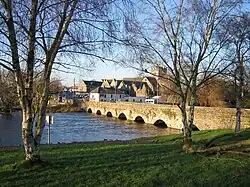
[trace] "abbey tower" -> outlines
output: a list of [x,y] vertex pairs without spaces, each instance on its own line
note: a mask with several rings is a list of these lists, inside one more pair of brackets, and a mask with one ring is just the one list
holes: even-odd
[[155,78],[156,80],[160,80],[161,79],[167,75],[167,68],[159,66],[154,66],[153,68],[152,66],[151,72]]

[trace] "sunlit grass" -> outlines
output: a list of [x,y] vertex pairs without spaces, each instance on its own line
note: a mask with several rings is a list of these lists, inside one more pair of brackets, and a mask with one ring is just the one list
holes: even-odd
[[[207,157],[200,155],[188,155],[182,152],[181,139],[181,135],[169,135],[150,138],[137,139],[129,142],[125,141],[118,144],[111,144],[107,142],[103,142],[90,144],[64,144],[49,146],[42,146],[42,158],[47,164],[46,166],[34,167],[17,167],[22,162],[24,155],[22,149],[10,150],[0,150],[0,186],[82,186],[141,186],[145,187],[150,186],[244,186],[250,186],[250,182],[249,178],[250,172],[250,159],[247,157],[228,155],[216,155]],[[194,133],[194,143],[199,144],[203,143],[215,136],[227,133],[231,133],[231,131],[203,131]],[[240,138],[250,138],[250,132],[246,130]],[[223,139],[224,142],[234,141],[232,136]]]

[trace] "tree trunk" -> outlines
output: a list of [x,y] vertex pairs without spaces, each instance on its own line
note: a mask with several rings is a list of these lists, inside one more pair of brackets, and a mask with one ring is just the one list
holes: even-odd
[[[49,78],[48,80],[45,84],[45,89],[44,87],[43,94],[39,103],[39,107],[40,106],[36,112],[35,116],[33,116],[32,107],[32,105],[23,107],[23,115],[22,130],[22,134],[23,144],[25,149],[25,153],[26,159],[34,162],[40,160],[40,144],[46,118],[46,110],[49,96],[48,92]],[[33,127],[35,127],[35,131],[33,134]]]
[[49,79],[50,75],[51,74],[47,74],[47,75],[48,76],[44,75],[44,79],[45,81],[43,87],[44,87],[42,96],[39,102],[39,107],[37,113],[38,111],[38,119],[36,125],[35,133],[35,137],[36,151],[39,156],[40,154],[40,145],[41,139],[43,132],[45,124],[46,118],[46,111],[49,98],[49,91],[50,77]]
[[41,160],[40,159],[40,154],[39,156],[36,152],[37,147],[34,141],[33,134],[33,118],[31,110],[30,110],[31,108],[27,109],[23,109],[23,113],[22,128],[22,136],[23,144],[25,151],[25,159],[31,161]]
[[197,90],[196,85],[196,78],[194,78],[193,82],[194,80],[194,82],[192,86],[191,94],[190,98],[189,109],[188,124],[188,125],[189,126],[191,133],[193,129],[197,130],[197,128],[194,124],[195,111],[196,101],[197,96],[196,95]]
[[[239,70],[239,85],[237,90],[236,91],[237,94],[236,99],[236,121],[235,132],[239,132],[240,131],[241,123],[241,112],[243,96],[244,77],[244,72],[243,55],[242,57],[239,53],[238,55],[239,67],[238,66]],[[236,83],[236,89],[237,87],[237,81]]]
[[236,121],[235,132],[239,132],[240,131],[241,121],[241,100],[242,99],[238,98],[236,100]]
[[47,89],[45,89],[45,91],[42,97],[40,105],[40,108],[38,112],[38,117],[36,129],[35,134],[35,141],[38,146],[39,147],[43,131],[45,123],[46,117],[46,111],[49,95]]
[[190,108],[189,112],[188,125],[190,129],[191,132],[194,125],[194,114],[195,110],[196,96],[192,94],[190,100]]
[[186,105],[185,101],[182,101],[181,104],[180,108],[181,110],[182,119],[183,129],[183,150],[187,152],[188,150],[191,146],[192,139],[191,136],[191,130],[189,126],[188,125],[187,118]]
[[[230,151],[234,149],[245,148],[241,151],[247,150],[247,146],[249,146],[250,144],[250,140],[248,139],[246,140],[242,140],[238,142],[229,144],[222,145],[218,145],[213,147],[202,149],[194,149],[189,152],[192,153],[199,153],[212,154],[224,151]],[[240,153],[240,150],[236,150],[234,151],[239,151]]]

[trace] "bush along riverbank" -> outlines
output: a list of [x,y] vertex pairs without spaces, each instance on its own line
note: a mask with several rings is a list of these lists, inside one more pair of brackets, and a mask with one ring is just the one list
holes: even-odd
[[[2,187],[7,186],[141,186],[145,187],[150,186],[229,186],[250,186],[250,182],[249,178],[250,172],[250,158],[247,154],[235,154],[235,152],[219,152],[216,154],[187,154],[182,151],[182,139],[181,135],[168,135],[151,138],[143,138],[127,141],[105,141],[89,143],[65,144],[46,146],[41,146],[41,156],[44,162],[43,164],[33,166],[24,162],[23,149],[19,148],[15,149],[4,149],[0,150],[0,183]],[[203,131],[195,132],[193,136],[194,146],[199,147],[207,145],[208,147],[215,146],[238,142],[250,139],[250,130],[242,131],[236,137],[231,130],[218,130],[216,131]]]
[[47,110],[48,112],[59,113],[63,113],[78,112],[84,112],[86,111],[82,108],[80,103],[64,103],[66,104],[61,104],[50,106],[49,106]]

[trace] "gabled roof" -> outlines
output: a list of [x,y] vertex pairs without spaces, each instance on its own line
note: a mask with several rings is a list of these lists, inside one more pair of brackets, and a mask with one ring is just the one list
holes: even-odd
[[102,82],[100,81],[90,81],[82,80],[86,85],[88,87],[96,87],[101,86]]
[[113,79],[111,83],[110,84],[112,84],[114,82],[116,82],[116,87],[118,87],[122,81],[122,80]]
[[132,85],[134,81],[125,80],[122,81],[124,84],[125,85],[131,86]]
[[147,83],[145,82],[134,82],[134,86],[135,85],[137,89],[142,89],[144,85],[147,86]]
[[121,80],[116,80],[117,82],[117,86],[119,86],[119,84],[123,81]]
[[111,83],[113,79],[102,79],[102,82],[106,81],[110,84]]
[[157,84],[158,84],[156,79],[153,77],[145,77],[152,85],[154,88],[157,88]]
[[124,92],[122,90],[113,88],[109,88],[97,87],[97,88],[91,91],[91,93],[95,93],[106,94],[123,94]]

